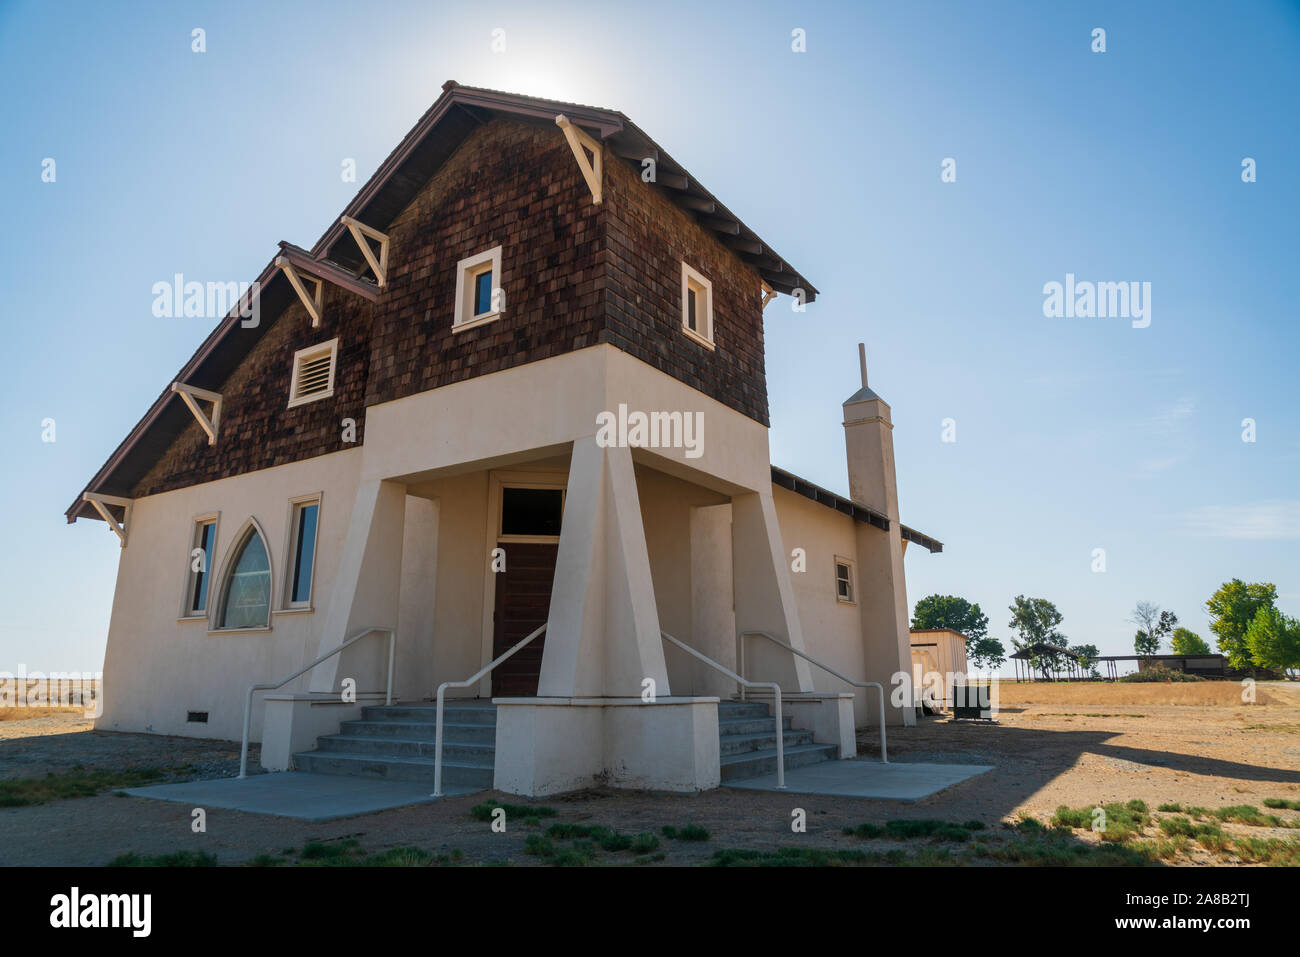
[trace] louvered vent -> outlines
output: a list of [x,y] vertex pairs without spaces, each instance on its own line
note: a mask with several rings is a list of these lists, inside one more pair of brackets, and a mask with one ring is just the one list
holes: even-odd
[[290,406],[332,395],[337,339],[327,344],[301,351],[295,357],[293,377],[290,399]]

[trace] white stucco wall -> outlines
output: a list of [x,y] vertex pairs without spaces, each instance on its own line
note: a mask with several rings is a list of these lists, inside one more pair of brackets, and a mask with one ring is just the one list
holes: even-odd
[[[863,646],[858,602],[880,600],[881,596],[873,594],[873,581],[864,581],[857,566],[856,524],[852,518],[779,486],[774,488],[774,496],[782,537],[788,554],[797,547],[805,550],[807,569],[791,575],[808,653],[851,678],[865,679]],[[878,708],[876,697],[868,699],[866,690],[851,688],[819,668],[812,667],[812,678],[817,691],[855,692],[854,708],[856,725],[863,726],[869,717],[865,707]],[[856,601],[851,604],[838,601],[836,595],[834,561],[837,555],[854,563]],[[763,645],[774,646],[760,638],[749,638],[746,655],[757,654]],[[876,723],[873,710],[870,716],[872,725]]]
[[[120,551],[119,571],[107,643],[104,674],[104,712],[95,724],[99,728],[233,739],[241,737],[244,694],[251,683],[278,680],[316,655],[321,602],[330,594],[357,486],[361,450],[351,449],[279,467],[138,499],[133,506],[127,546]],[[248,518],[255,517],[265,533],[272,571],[272,609],[283,603],[289,550],[290,498],[323,492],[319,516],[311,611],[273,612],[269,630],[232,633],[212,632],[207,619],[178,621],[189,577],[189,558],[195,517],[219,511],[208,607],[214,608],[236,536]],[[186,723],[186,712],[208,711],[208,724]],[[262,708],[253,708],[253,740],[260,736]],[[302,690],[303,678],[283,690]]]

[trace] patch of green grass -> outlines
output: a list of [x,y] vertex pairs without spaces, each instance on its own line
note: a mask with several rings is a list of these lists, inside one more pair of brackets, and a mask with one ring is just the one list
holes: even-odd
[[635,857],[634,863],[640,865],[663,861],[666,857],[665,852],[659,852],[654,854]]
[[594,861],[597,855],[596,846],[593,842],[586,840],[575,840],[569,848],[556,851],[550,858],[550,863],[555,866],[564,867],[586,866]]
[[939,841],[966,842],[970,837],[970,831],[984,828],[983,822],[974,821],[960,824],[938,820],[922,819],[907,820],[903,819],[888,820],[883,826],[866,823],[851,828],[845,827],[844,833],[863,838],[886,838],[905,840],[926,837]]
[[139,855],[133,852],[121,855],[110,861],[107,866],[112,867],[215,867],[218,863],[215,855],[204,852],[181,851],[169,854],[147,857]]
[[689,824],[681,828],[666,825],[661,828],[661,832],[666,838],[674,840],[702,842],[710,839],[710,832],[701,826],[693,824]]
[[[645,855],[658,849],[660,845],[659,838],[650,833],[643,832],[638,834],[632,838],[632,842],[630,848],[633,852],[639,855]],[[660,854],[655,857],[661,860],[664,855]]]
[[1168,838],[1158,838],[1154,840],[1135,841],[1129,846],[1132,851],[1141,855],[1150,861],[1155,862],[1177,858],[1186,852],[1189,843],[1186,836],[1173,836]]
[[1300,810],[1300,800],[1290,800],[1278,798],[1267,798],[1263,800],[1264,806],[1271,809],[1279,809]]
[[1251,805],[1237,805],[1217,809],[1212,813],[1220,820],[1226,822],[1230,821],[1258,827],[1278,827],[1285,828],[1290,826],[1286,821],[1275,815],[1265,814],[1256,807]]
[[540,834],[530,834],[525,838],[524,849],[525,854],[548,858],[554,855],[555,851],[554,845],[550,839]]
[[884,863],[886,856],[878,853],[855,850],[791,848],[787,847],[771,851],[764,851],[745,849],[727,849],[715,851],[710,862],[711,867],[819,867],[860,866]]
[[355,839],[347,839],[339,842],[325,842],[313,841],[305,844],[301,853],[301,858],[308,861],[321,862],[338,862],[356,856],[360,851],[360,843]]
[[478,821],[491,821],[496,810],[500,809],[505,812],[507,820],[517,817],[523,819],[525,824],[531,823],[536,824],[538,819],[545,817],[554,817],[558,814],[555,809],[547,806],[519,805],[501,803],[482,803],[471,808],[469,813]]
[[1164,812],[1181,813],[1183,810],[1181,804],[1175,802],[1161,804],[1157,807],[1157,811]]
[[1232,849],[1241,860],[1250,863],[1263,863],[1276,866],[1300,866],[1300,841],[1286,841],[1274,838],[1267,840],[1249,837],[1243,837],[1234,839]]
[[[1101,806],[1104,813],[1104,825],[1100,831],[1100,840],[1111,843],[1124,843],[1136,838],[1151,821],[1148,805],[1138,798],[1124,803],[1112,802]],[[1096,816],[1097,805],[1073,809],[1062,804],[1055,812],[1052,821],[1054,827],[1065,829],[1091,829]]]
[[192,766],[167,768],[152,767],[121,770],[87,770],[78,768],[59,774],[51,772],[40,778],[19,778],[0,781],[0,807],[15,807],[41,804],[56,800],[94,796],[105,790],[141,786],[156,783],[168,776],[192,772]]
[[247,862],[247,866],[254,867],[272,867],[279,866],[286,863],[282,857],[269,854],[263,853],[257,855]]
[[1152,862],[1143,849],[1114,843],[1094,845],[1081,842],[1064,830],[1044,830],[988,847],[988,856],[991,860],[1028,866],[1146,866]]

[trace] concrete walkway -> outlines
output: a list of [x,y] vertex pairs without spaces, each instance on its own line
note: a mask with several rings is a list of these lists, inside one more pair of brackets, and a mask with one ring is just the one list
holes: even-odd
[[[925,763],[896,763],[884,764],[872,759],[833,760],[788,770],[785,775],[786,792],[819,795],[870,798],[911,802],[927,797],[951,786],[991,770],[993,766]],[[752,778],[725,782],[724,787],[753,790],[776,791],[776,774],[772,773]]]
[[[179,802],[202,808],[221,808],[314,821],[342,818],[434,801],[431,786],[419,783],[300,772],[281,772],[255,775],[244,779],[228,778],[123,789],[127,795]],[[444,786],[444,797],[472,793],[479,788]]]

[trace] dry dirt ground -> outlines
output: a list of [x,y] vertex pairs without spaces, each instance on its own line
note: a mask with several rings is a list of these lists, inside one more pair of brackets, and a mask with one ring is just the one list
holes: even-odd
[[[371,855],[407,845],[443,854],[458,850],[462,863],[536,865],[545,861],[524,851],[525,840],[556,822],[605,825],[627,835],[696,823],[712,835],[702,843],[661,839],[661,859],[642,860],[650,866],[704,863],[721,847],[769,851],[784,847],[883,851],[945,848],[926,841],[865,840],[842,833],[845,827],[898,819],[980,820],[988,827],[975,836],[993,843],[1018,837],[1004,826],[1026,813],[1046,822],[1057,807],[1142,799],[1152,808],[1171,801],[1213,809],[1242,804],[1262,807],[1266,797],[1300,801],[1300,685],[1260,684],[1255,705],[1242,704],[1239,686],[1226,683],[1170,685],[1102,684],[1002,684],[997,724],[926,718],[915,728],[890,730],[891,760],[992,764],[995,770],[916,803],[720,790],[689,796],[596,790],[535,802],[553,808],[558,816],[530,825],[512,816],[503,835],[469,815],[470,807],[488,800],[526,805],[526,800],[492,792],[319,824],[217,809],[207,811],[207,833],[192,834],[189,806],[110,794],[0,810],[0,865],[101,865],[128,851],[151,857],[185,850],[211,853],[222,864],[241,865],[264,853],[290,864],[307,842],[356,840],[357,851]],[[75,768],[197,767],[199,776],[229,776],[237,765],[237,744],[93,731],[79,714],[57,714],[0,722],[0,781]],[[1287,842],[1300,841],[1300,811],[1274,810],[1292,829],[1223,823],[1227,834]],[[1192,843],[1164,863],[1191,865],[1240,862]],[[633,854],[599,852],[597,863],[631,863]],[[806,811],[807,833],[792,833],[792,810]],[[1072,832],[1075,842],[1097,843],[1087,830]],[[870,733],[862,736],[863,751],[872,754]]]

